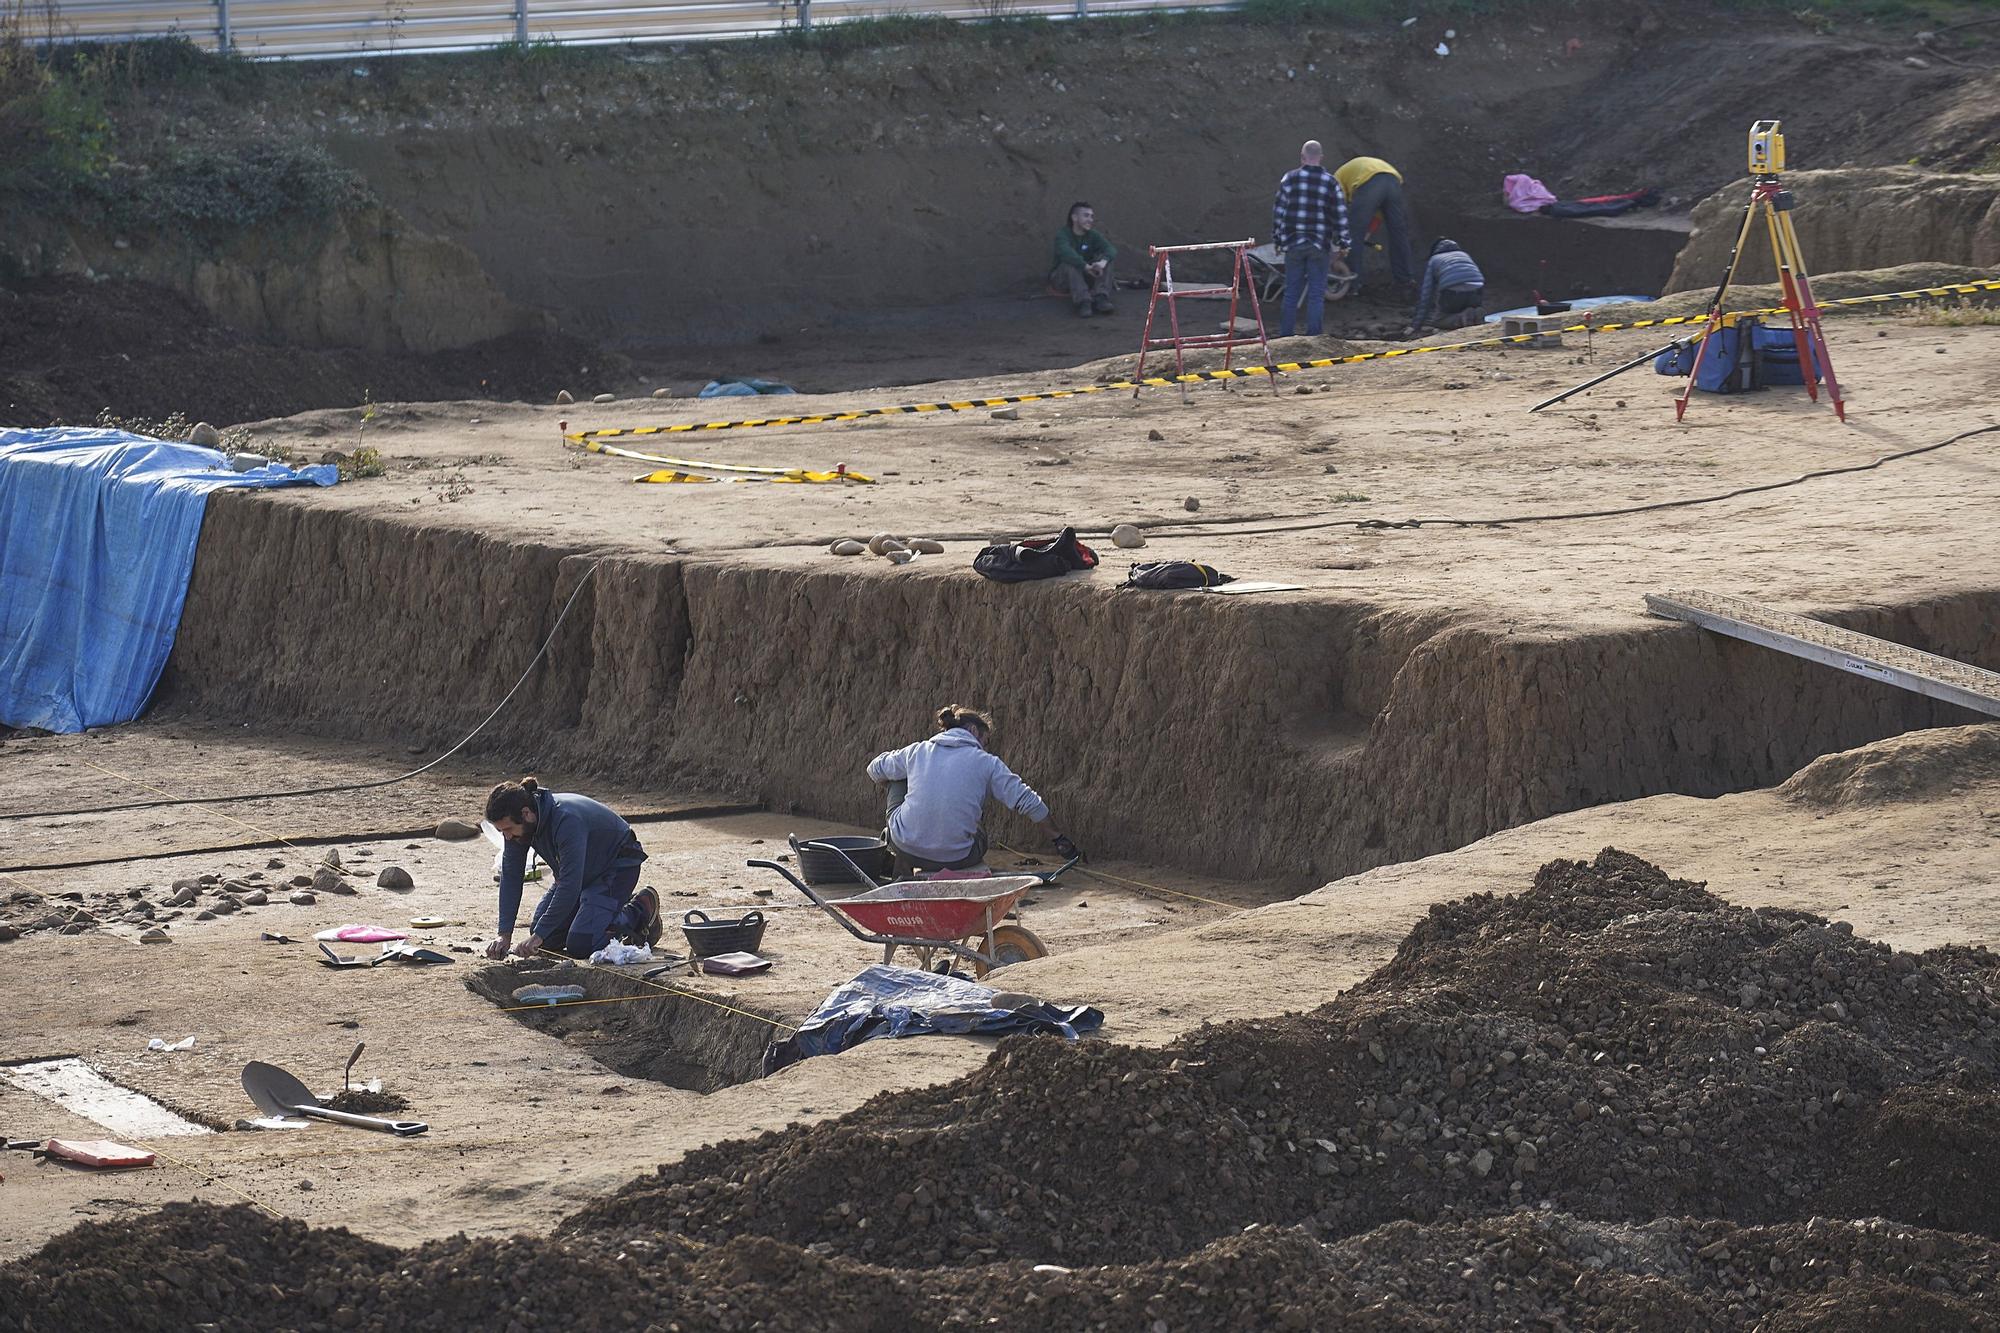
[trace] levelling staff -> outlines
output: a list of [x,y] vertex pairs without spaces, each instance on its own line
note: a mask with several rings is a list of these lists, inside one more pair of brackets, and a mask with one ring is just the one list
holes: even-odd
[[[616,937],[629,944],[655,944],[661,936],[658,894],[651,888],[635,888],[646,853],[628,823],[603,804],[582,795],[544,791],[532,776],[498,785],[489,793],[484,816],[505,839],[499,881],[498,937],[486,947],[487,956],[500,959],[510,951],[527,958],[545,948],[586,959]],[[517,944],[513,940],[529,850],[554,870],[554,883],[534,909],[529,935]]]
[[993,727],[989,715],[960,705],[947,705],[935,714],[936,736],[877,756],[867,767],[868,778],[888,788],[886,840],[895,856],[897,877],[906,879],[919,871],[968,870],[982,865],[989,843],[980,822],[989,797],[1040,825],[1065,860],[1079,855],[1074,843],[1058,829],[1043,799],[986,747]]

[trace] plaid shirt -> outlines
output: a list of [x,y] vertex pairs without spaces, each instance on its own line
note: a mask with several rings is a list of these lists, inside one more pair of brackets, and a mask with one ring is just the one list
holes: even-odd
[[1350,239],[1345,196],[1333,173],[1320,166],[1300,166],[1283,176],[1274,199],[1272,237],[1280,252],[1310,245],[1327,252],[1349,249]]

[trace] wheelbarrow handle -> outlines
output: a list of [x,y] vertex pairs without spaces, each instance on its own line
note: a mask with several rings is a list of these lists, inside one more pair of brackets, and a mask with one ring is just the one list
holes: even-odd
[[[808,839],[803,847],[831,853],[839,857],[860,880],[872,891],[883,887],[875,881],[841,848],[821,841]],[[799,850],[802,846],[794,837],[791,842],[795,850]]]

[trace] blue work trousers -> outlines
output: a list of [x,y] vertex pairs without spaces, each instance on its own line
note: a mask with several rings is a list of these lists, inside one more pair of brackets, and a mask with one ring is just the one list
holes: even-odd
[[1323,330],[1323,313],[1330,258],[1328,252],[1313,246],[1301,246],[1287,250],[1285,256],[1283,305],[1280,314],[1280,336],[1287,337],[1294,335],[1298,309],[1302,293],[1306,308],[1306,334],[1317,337]]
[[605,947],[613,937],[638,927],[640,913],[629,906],[640,875],[640,865],[613,868],[606,875],[583,888],[572,901],[557,900],[554,888],[538,907],[534,916],[534,932],[543,940],[543,947],[581,959]]

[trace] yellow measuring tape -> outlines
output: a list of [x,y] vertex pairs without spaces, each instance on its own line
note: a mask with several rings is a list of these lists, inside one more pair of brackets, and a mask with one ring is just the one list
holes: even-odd
[[[1558,329],[1447,344],[1400,347],[1383,351],[1235,369],[1187,372],[1176,376],[1145,377],[1026,394],[888,406],[783,417],[591,430],[567,433],[564,439],[596,452],[619,453],[618,449],[594,446],[603,439],[780,426],[825,424],[899,415],[966,411],[1149,387],[1172,387],[1180,384],[1247,379],[1389,359],[1526,344]],[[2000,292],[2000,279],[1981,279],[1974,282],[1818,302],[1820,310],[1947,296]],[[1707,323],[1710,315],[1706,313],[1606,324],[1583,322],[1566,326],[1560,332],[1589,333]],[[694,469],[711,466],[625,451],[620,455]],[[1787,313],[1782,306],[1731,312],[1730,318]]]
[[672,458],[603,444],[596,439],[597,431],[567,434],[564,443],[572,443],[590,452],[668,465],[665,469],[633,478],[637,483],[709,483],[721,481],[809,484],[873,484],[873,477],[847,470],[843,464],[833,471],[727,464]]

